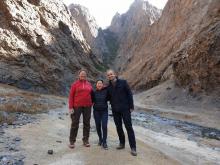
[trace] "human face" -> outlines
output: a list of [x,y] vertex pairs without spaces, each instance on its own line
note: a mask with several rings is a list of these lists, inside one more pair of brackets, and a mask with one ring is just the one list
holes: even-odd
[[81,71],[79,74],[79,79],[82,80],[86,80],[87,76],[86,72],[85,71]]
[[115,80],[116,76],[116,73],[115,75],[114,71],[111,70],[107,72],[107,76],[110,81]]
[[103,83],[102,81],[97,81],[96,86],[97,90],[101,90],[102,89],[104,84]]

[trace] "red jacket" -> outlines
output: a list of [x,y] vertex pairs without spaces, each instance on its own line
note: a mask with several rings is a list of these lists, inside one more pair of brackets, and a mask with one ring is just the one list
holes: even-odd
[[92,87],[90,83],[88,81],[84,80],[78,80],[72,84],[71,87],[69,97],[69,109],[80,107],[87,107],[92,106],[92,101],[91,97],[92,91]]

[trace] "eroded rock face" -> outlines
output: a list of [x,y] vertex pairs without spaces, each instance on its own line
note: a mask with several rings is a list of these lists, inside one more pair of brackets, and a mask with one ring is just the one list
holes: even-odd
[[102,29],[98,26],[94,17],[92,16],[87,8],[77,4],[71,4],[69,7],[71,13],[80,27],[82,31],[83,35],[91,47],[92,50],[94,54],[98,57],[101,62],[107,63],[106,58],[107,55],[108,57],[110,53],[105,41],[104,35]]
[[[174,76],[175,80],[179,85],[188,87],[194,92],[203,91],[219,91],[220,83],[220,54],[219,52],[220,46],[219,42],[220,38],[220,1],[216,0],[205,1],[205,0],[197,1],[199,0],[169,0],[162,13],[161,18],[150,26],[150,28],[146,28],[141,32],[142,38],[129,49],[128,53],[132,55],[126,66],[122,68],[122,75],[128,80],[132,87],[136,89],[153,87],[161,82]],[[127,56],[127,54],[122,54],[122,56]]]
[[208,13],[204,17],[202,21],[203,23],[201,29],[198,30],[193,37],[189,39],[189,41],[182,45],[176,54],[172,62],[172,65],[177,83],[182,86],[188,86],[190,91],[195,92],[207,91],[208,92],[213,92],[220,95],[220,7],[216,7],[220,5],[220,3],[215,3],[209,4],[208,9]]
[[161,14],[161,10],[158,9],[150,4],[146,1],[140,0],[135,0],[126,13],[121,15],[118,12],[113,18],[111,24],[109,28],[108,27],[109,31],[113,32],[118,35],[118,40],[119,46],[117,51],[117,55],[115,61],[115,68],[120,71],[121,70],[130,62],[131,58],[133,55],[132,49],[134,49],[139,46],[140,43],[143,42],[145,35],[146,29],[147,29],[157,20],[158,20]]
[[4,0],[0,2],[0,82],[3,83],[11,84],[20,88],[47,93],[62,94],[66,94],[72,81],[76,78],[77,72],[81,67],[88,69],[90,78],[94,78],[98,74],[98,70],[94,67],[99,66],[94,55],[92,55],[90,47],[86,42],[78,25],[74,19],[70,14],[68,8],[63,3],[58,0],[36,0]]

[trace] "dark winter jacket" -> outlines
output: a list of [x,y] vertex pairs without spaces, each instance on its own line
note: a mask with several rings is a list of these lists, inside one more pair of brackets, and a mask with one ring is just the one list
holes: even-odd
[[108,106],[107,102],[109,99],[109,97],[108,92],[106,87],[100,90],[97,90],[93,91],[92,96],[92,102],[94,103],[93,105],[93,109],[97,111],[103,111],[108,110]]
[[114,86],[110,81],[109,83],[108,90],[110,98],[110,102],[112,109],[112,111],[124,111],[132,109],[134,109],[133,98],[133,96],[129,86],[126,80],[118,79],[117,78],[116,83]]

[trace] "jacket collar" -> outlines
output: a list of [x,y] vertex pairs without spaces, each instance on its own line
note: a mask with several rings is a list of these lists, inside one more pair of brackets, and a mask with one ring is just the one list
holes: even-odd
[[[116,77],[115,86],[117,86],[118,82],[119,78],[118,80],[118,77]],[[112,85],[113,87],[112,81],[109,81],[110,85]]]

